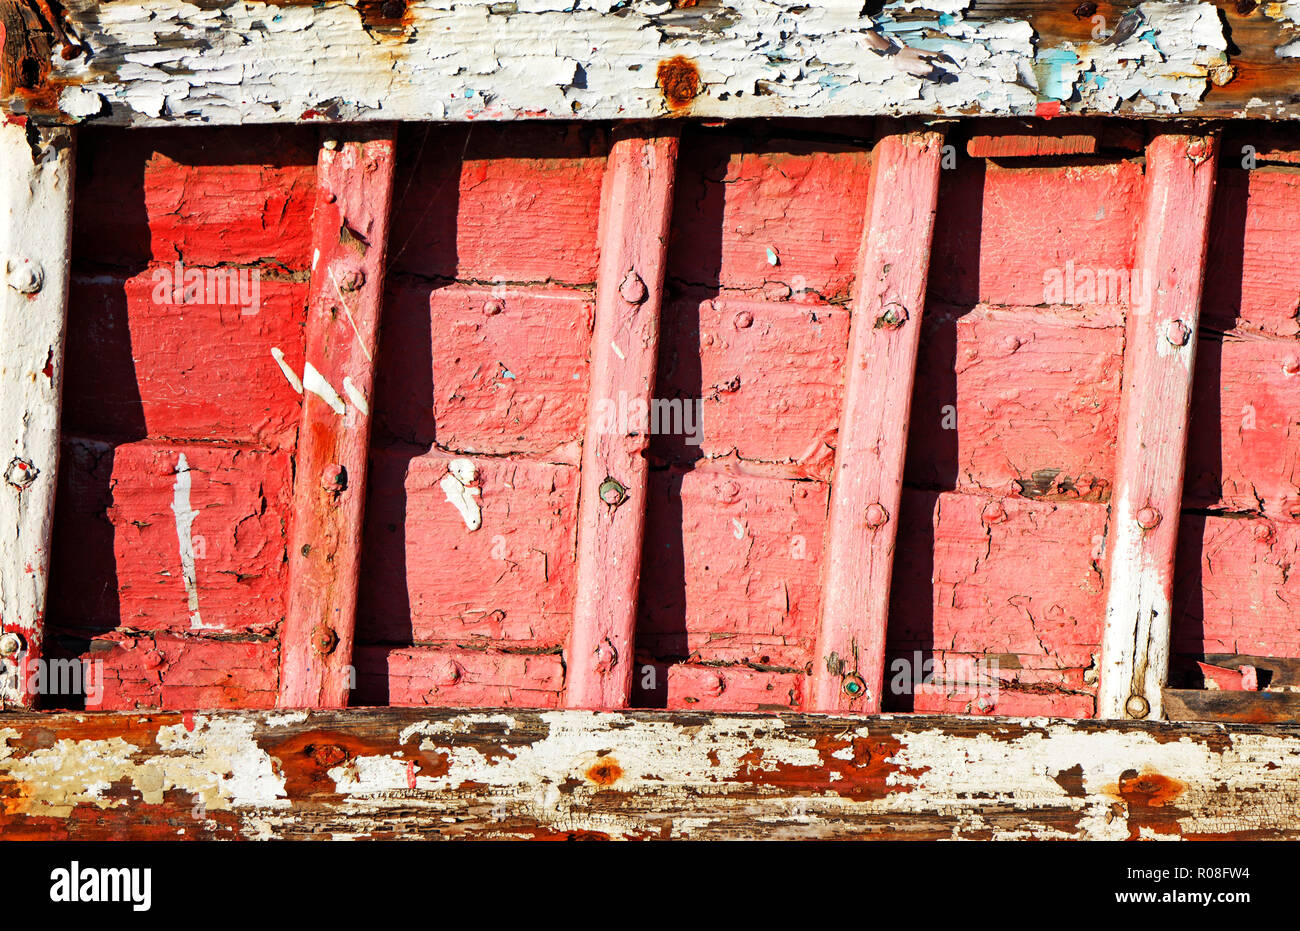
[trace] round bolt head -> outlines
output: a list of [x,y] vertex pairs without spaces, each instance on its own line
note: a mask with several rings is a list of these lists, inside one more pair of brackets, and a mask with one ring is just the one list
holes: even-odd
[[612,477],[607,477],[598,488],[598,495],[603,502],[612,507],[617,507],[627,500],[627,488]]
[[1017,337],[1012,335],[1006,337],[1003,342],[1003,346],[1008,353],[1013,353],[1019,349],[1022,345],[1021,340]]
[[6,275],[8,286],[19,293],[31,295],[39,292],[43,288],[44,279],[42,265],[30,259],[9,259],[6,269]]
[[343,272],[339,279],[339,287],[342,292],[353,292],[358,290],[365,284],[366,278],[364,271],[358,268],[350,268]]
[[999,523],[1005,520],[1007,515],[1002,505],[998,502],[994,501],[985,506],[981,515],[983,521],[990,524]]
[[1130,718],[1141,719],[1146,717],[1149,712],[1149,704],[1144,697],[1137,695],[1132,695],[1127,701],[1125,705],[1125,709]]
[[21,490],[31,485],[39,473],[39,471],[30,460],[20,457],[14,457],[6,469],[5,474],[5,481],[10,485]]
[[878,503],[873,503],[866,508],[865,516],[866,524],[870,529],[876,529],[882,526],[888,521],[889,517],[888,513],[884,507]]
[[1180,347],[1186,345],[1190,339],[1191,331],[1182,320],[1175,319],[1169,322],[1166,326],[1165,334],[1168,341],[1171,345]]
[[319,655],[327,655],[333,652],[338,642],[337,634],[328,626],[320,625],[313,630],[311,638],[312,646]]
[[734,326],[737,330],[749,328],[753,323],[753,316],[751,312],[747,311],[741,311],[736,314],[733,322]]
[[1159,511],[1152,507],[1148,506],[1142,508],[1137,512],[1136,519],[1139,526],[1145,530],[1150,530],[1155,528],[1161,521],[1162,517]]
[[1257,521],[1252,528],[1252,535],[1257,541],[1264,542],[1269,542],[1274,538],[1273,526],[1266,521]]
[[0,655],[5,656],[14,656],[23,650],[25,646],[25,642],[22,636],[15,632],[7,632],[0,636]]
[[630,270],[619,286],[619,293],[626,302],[633,304],[640,304],[648,298],[648,290],[643,280],[634,270]]
[[899,303],[890,303],[885,306],[881,315],[876,322],[876,328],[895,330],[901,327],[909,318],[908,310]]
[[492,299],[485,302],[483,306],[484,313],[489,316],[494,316],[499,314],[503,311],[504,307],[503,303],[496,299]]
[[844,676],[842,680],[842,692],[852,700],[860,699],[867,694],[867,688],[864,679],[859,675],[855,673],[851,673]]
[[331,463],[324,468],[321,479],[322,486],[325,490],[337,493],[345,490],[347,483],[347,471],[341,464]]
[[612,644],[606,639],[597,646],[594,652],[596,663],[596,668],[599,672],[608,673],[617,665],[618,655]]

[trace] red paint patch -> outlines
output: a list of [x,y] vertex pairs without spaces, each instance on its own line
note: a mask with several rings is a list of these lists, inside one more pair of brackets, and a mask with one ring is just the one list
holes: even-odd
[[1056,117],[1061,111],[1061,101],[1045,101],[1037,104],[1035,111],[1035,115],[1044,119],[1050,119]]
[[182,719],[186,730],[192,732],[195,727],[195,723],[194,712],[188,710],[183,713]]

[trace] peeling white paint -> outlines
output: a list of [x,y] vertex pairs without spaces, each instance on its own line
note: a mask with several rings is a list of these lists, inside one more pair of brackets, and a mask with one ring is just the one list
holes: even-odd
[[465,521],[468,529],[473,532],[481,527],[481,511],[476,496],[480,495],[480,489],[475,486],[477,479],[477,467],[470,459],[454,459],[449,466],[448,472],[440,482],[440,486],[449,502],[455,507]]
[[[1119,45],[1044,46],[1026,20],[972,21],[969,0],[900,0],[873,18],[862,15],[862,3],[836,0],[810,5],[797,0],[730,0],[706,13],[636,0],[613,7],[609,0],[516,3],[510,11],[493,12],[494,0],[430,0],[409,6],[409,27],[403,35],[379,40],[365,30],[352,4],[283,5],[235,1],[203,9],[181,0],[143,0],[128,5],[71,0],[67,8],[75,30],[98,52],[93,62],[55,60],[56,77],[108,101],[107,122],[153,124],[183,120],[219,124],[311,119],[481,120],[524,118],[630,119],[665,116],[671,112],[657,81],[658,63],[676,55],[694,61],[702,87],[689,106],[692,115],[715,118],[802,115],[1031,114],[1043,96],[1040,77],[1073,55],[1065,82],[1071,111],[1183,113],[1198,108],[1211,69],[1226,62],[1226,39],[1213,5],[1193,2],[1143,3],[1144,29]],[[913,55],[950,55],[949,78],[934,80],[901,54],[880,54],[863,42],[908,45]],[[921,9],[935,12],[933,21],[896,22],[895,15]]]
[[345,392],[352,403],[357,410],[364,415],[368,416],[370,413],[368,402],[364,394],[352,381],[350,377],[345,376],[342,383]]
[[191,613],[191,629],[217,629],[205,624],[200,615],[192,528],[197,513],[191,506],[191,490],[192,482],[190,468],[186,456],[182,453],[177,460],[172,509],[175,516],[178,545],[184,583],[187,593],[188,609]]
[[272,347],[271,354],[282,372],[296,393],[303,394],[303,384],[296,374],[286,361],[282,350],[278,347]]
[[305,365],[302,386],[304,390],[312,392],[326,402],[337,414],[342,415],[346,413],[346,407],[338,393],[309,361]]

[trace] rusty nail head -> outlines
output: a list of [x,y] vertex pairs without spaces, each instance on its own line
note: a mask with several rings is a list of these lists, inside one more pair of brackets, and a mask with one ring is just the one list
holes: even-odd
[[877,328],[883,328],[893,330],[900,328],[909,318],[908,310],[899,303],[890,303],[884,307],[883,311],[876,324]]
[[1148,506],[1140,509],[1137,513],[1136,517],[1139,527],[1145,530],[1149,530],[1153,529],[1161,522],[1162,516],[1158,510],[1152,507]]
[[339,282],[340,291],[351,292],[358,290],[365,284],[366,278],[363,270],[356,268],[351,268],[344,272]]
[[753,316],[751,312],[747,311],[739,311],[734,318],[734,325],[736,329],[746,329],[753,325]]
[[496,299],[492,299],[485,302],[483,307],[484,312],[489,316],[494,316],[500,314],[504,308],[502,302]]
[[864,679],[859,675],[855,673],[845,674],[842,680],[842,692],[852,700],[855,700],[864,696],[868,692]]
[[888,521],[889,517],[888,513],[884,507],[878,503],[873,503],[867,507],[865,515],[867,526],[872,529],[876,529],[882,526]]
[[1145,718],[1148,714],[1150,709],[1149,704],[1145,698],[1139,695],[1131,695],[1127,701],[1125,707],[1126,712],[1132,718],[1138,719]]
[[998,523],[1006,519],[1007,516],[1005,510],[999,502],[994,501],[986,505],[982,512],[982,519],[987,523]]
[[346,488],[347,480],[346,469],[341,465],[334,462],[325,467],[322,473],[322,485],[327,491],[340,492]]
[[7,656],[13,656],[24,650],[25,642],[21,635],[15,632],[7,632],[0,636],[0,655]]
[[614,668],[617,664],[618,656],[617,652],[609,641],[605,640],[597,646],[594,652],[597,670],[603,672],[608,672]]
[[1252,533],[1255,539],[1261,542],[1271,541],[1275,535],[1271,524],[1266,521],[1257,521],[1252,528]]
[[321,655],[328,655],[333,652],[338,642],[338,637],[333,629],[323,624],[315,628],[312,633],[312,644],[317,653]]

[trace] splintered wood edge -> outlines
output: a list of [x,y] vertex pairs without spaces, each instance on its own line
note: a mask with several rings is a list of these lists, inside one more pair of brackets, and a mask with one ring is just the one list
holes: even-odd
[[[1099,25],[1039,0],[989,6],[973,0],[895,0],[872,18],[852,4],[810,5],[800,0],[725,0],[703,3],[598,0],[509,2],[490,0],[396,0],[392,4],[333,2],[310,4],[224,0],[196,7],[181,0],[143,0],[127,3],[70,0],[64,5],[69,44],[50,41],[49,61],[6,62],[5,112],[55,122],[92,121],[117,125],[219,124],[371,120],[640,119],[685,116],[716,118],[796,116],[935,115],[1054,116],[1058,114],[1296,118],[1300,110],[1291,92],[1300,74],[1293,5],[1265,4],[1251,17],[1197,2],[1145,3],[1116,22]],[[928,52],[903,44],[924,29]]]
[[0,828],[6,838],[602,837],[619,838],[869,837],[956,838],[1292,838],[1300,836],[1300,727],[910,716],[723,715],[647,712],[384,709],[336,711],[123,714],[17,713],[0,720]]

